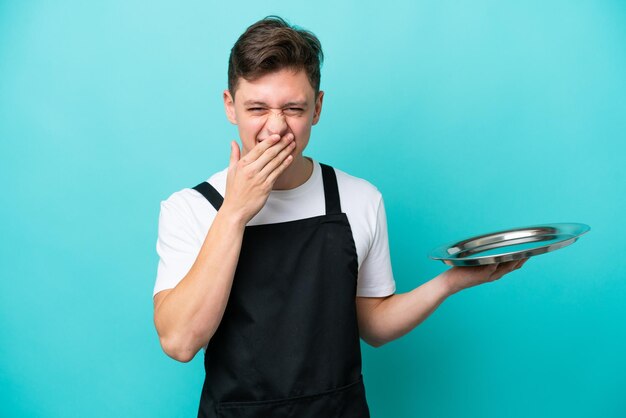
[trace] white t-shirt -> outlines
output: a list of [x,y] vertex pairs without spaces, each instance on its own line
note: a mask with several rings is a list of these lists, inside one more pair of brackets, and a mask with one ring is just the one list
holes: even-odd
[[[378,189],[365,180],[351,176],[335,168],[340,197],[341,209],[346,214],[352,230],[358,257],[358,271],[357,296],[372,297],[383,297],[395,293],[395,286],[390,259],[386,217],[382,196]],[[216,213],[212,205],[196,190],[186,188],[173,194],[166,200],[161,202],[158,236],[156,248],[160,259],[158,265],[157,276],[153,294],[172,288],[186,275],[195,261]],[[319,164],[313,160],[313,174],[304,184],[289,190],[272,190],[264,207],[247,225],[271,224],[325,215],[325,202],[322,176]],[[221,195],[225,195],[227,168],[210,177],[208,181]]]

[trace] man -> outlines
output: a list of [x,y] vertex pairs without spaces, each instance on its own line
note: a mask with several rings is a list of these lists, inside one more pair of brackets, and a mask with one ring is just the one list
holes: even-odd
[[320,43],[312,33],[292,27],[278,17],[269,17],[250,26],[234,45],[229,59],[228,88],[223,95],[227,119],[238,126],[242,149],[232,141],[229,167],[192,189],[181,190],[162,202],[157,247],[160,259],[154,298],[154,319],[162,347],[174,359],[187,363],[204,346],[206,377],[199,408],[199,417],[369,417],[362,378],[359,338],[376,347],[404,335],[419,324],[450,295],[462,289],[499,278],[524,264],[520,261],[481,267],[452,268],[407,294],[396,294],[390,263],[385,213],[381,195],[372,184],[303,156],[312,128],[320,118],[324,94],[320,89],[320,65],[323,56]]

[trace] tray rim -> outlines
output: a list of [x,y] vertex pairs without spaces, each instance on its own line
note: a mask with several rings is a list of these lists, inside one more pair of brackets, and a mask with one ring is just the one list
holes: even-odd
[[[430,250],[427,256],[431,259],[441,261],[445,264],[455,266],[467,266],[493,264],[507,261],[511,261],[524,258],[543,254],[563,248],[574,243],[583,235],[587,233],[591,230],[590,226],[586,224],[577,222],[557,222],[555,223],[549,223],[535,224],[527,226],[504,229],[488,233],[470,236],[464,239],[453,241],[447,244],[438,246]],[[554,243],[528,250],[521,250],[511,251],[495,255],[473,256],[459,258],[447,257],[434,254],[440,253],[463,242],[475,240],[499,234],[548,227],[553,228],[566,225],[580,228],[580,232],[565,239]]]

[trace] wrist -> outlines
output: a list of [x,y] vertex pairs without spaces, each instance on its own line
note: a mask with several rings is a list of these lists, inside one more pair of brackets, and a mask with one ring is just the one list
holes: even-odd
[[462,290],[458,283],[458,277],[454,268],[450,268],[439,275],[434,279],[439,281],[447,296],[450,296]]
[[233,227],[243,229],[245,227],[249,220],[241,210],[236,210],[227,205],[225,200],[217,214],[216,218],[220,219],[227,224]]

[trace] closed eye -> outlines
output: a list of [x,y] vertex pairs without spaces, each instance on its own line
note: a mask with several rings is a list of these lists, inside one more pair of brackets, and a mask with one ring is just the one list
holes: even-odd
[[304,109],[303,108],[293,107],[289,107],[291,108],[286,108],[284,111],[285,114],[293,116],[302,114],[304,111]]

